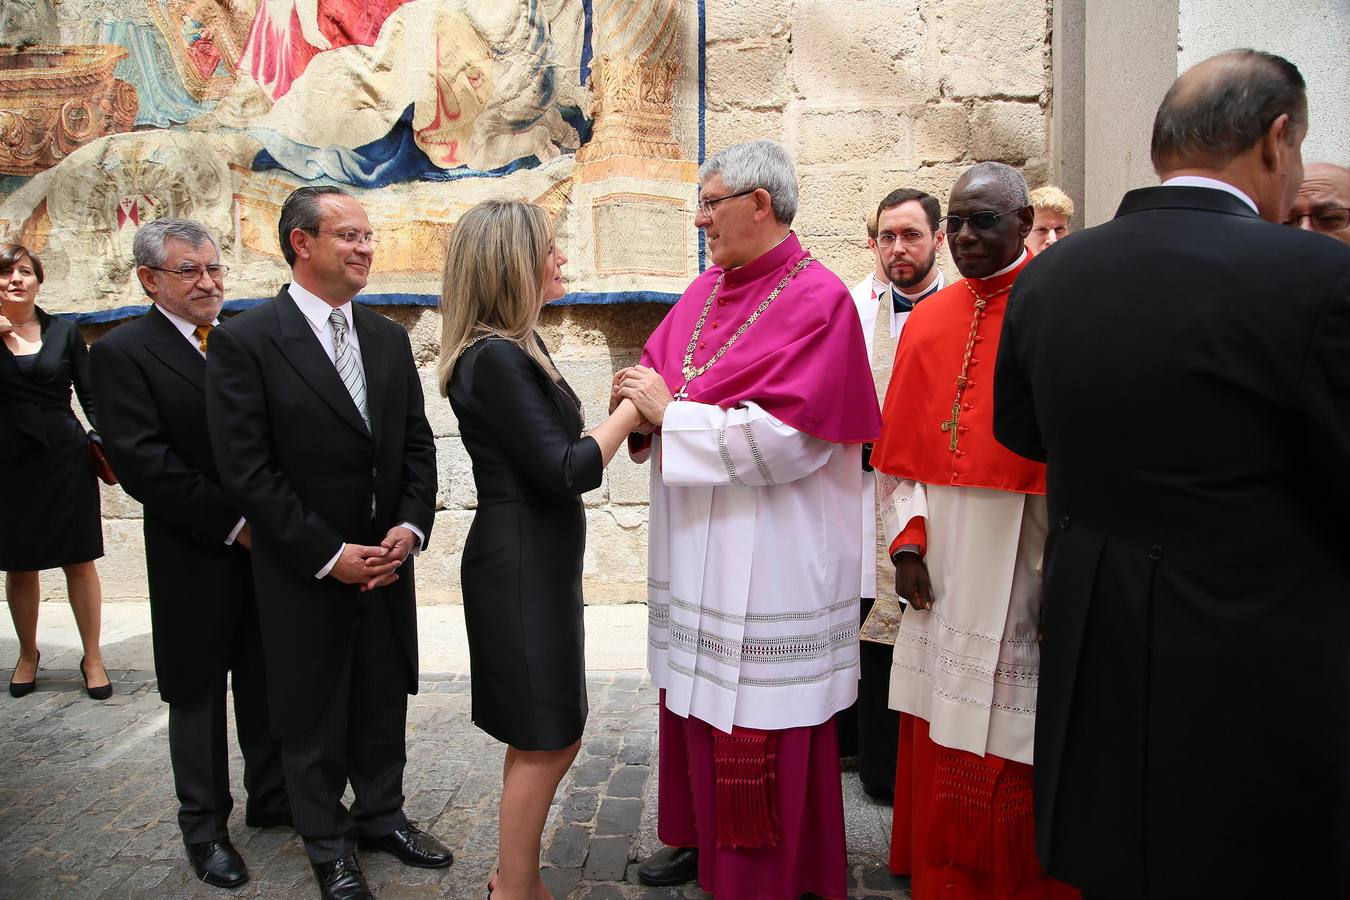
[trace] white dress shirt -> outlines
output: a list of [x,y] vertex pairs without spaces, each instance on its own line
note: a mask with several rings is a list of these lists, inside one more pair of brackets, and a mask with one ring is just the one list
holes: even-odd
[[[335,307],[293,280],[287,287],[287,291],[310,326],[330,361],[335,363],[335,352],[333,332],[328,318],[334,309],[341,310],[347,323],[346,340],[364,376],[365,369],[358,336],[353,317],[353,301],[348,301]],[[409,522],[401,522],[400,526],[408,529],[415,535],[417,542],[410,555],[418,556],[426,537],[418,527]],[[315,577],[320,580],[328,575],[347,545],[344,541],[326,565],[317,572]]]
[[1217,179],[1201,176],[1176,176],[1163,182],[1161,186],[1185,186],[1200,187],[1225,191],[1240,199],[1259,215],[1260,212],[1255,202],[1244,192],[1232,185]]
[[[197,325],[179,316],[160,304],[154,303],[155,308],[170,321],[189,343],[196,352],[204,357],[199,340],[195,333]],[[228,546],[233,544],[246,523],[246,519],[241,517],[232,529],[224,543]],[[213,319],[211,323],[212,327],[219,324],[218,319]]]

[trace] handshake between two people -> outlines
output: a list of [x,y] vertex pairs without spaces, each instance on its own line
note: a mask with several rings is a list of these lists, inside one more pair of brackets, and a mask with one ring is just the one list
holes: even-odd
[[633,430],[647,436],[663,423],[666,408],[673,398],[663,377],[654,370],[640,365],[636,365],[619,370],[613,377],[608,411],[613,414],[625,400],[633,404],[643,421]]
[[397,571],[417,546],[418,538],[410,529],[401,525],[390,529],[380,544],[375,546],[363,545],[349,542],[344,545],[329,574],[342,583],[359,585],[362,593],[395,583],[399,578]]

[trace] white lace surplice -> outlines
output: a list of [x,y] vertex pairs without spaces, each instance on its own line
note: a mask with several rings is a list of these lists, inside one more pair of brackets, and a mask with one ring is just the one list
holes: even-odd
[[726,732],[734,725],[773,730],[820,724],[855,701],[858,681],[859,574],[863,549],[859,530],[862,474],[859,445],[832,444],[782,424],[752,402],[728,411],[706,403],[671,402],[653,449],[649,538],[649,669],[656,685],[666,690],[665,705],[678,715],[696,717]]
[[936,601],[930,611],[905,609],[894,649],[889,706],[928,721],[932,740],[944,746],[1031,764],[1038,680],[1041,563],[1047,528],[1045,497],[996,490],[930,485],[877,473],[879,500],[887,540],[892,542],[913,517],[924,517],[927,540],[926,560]]

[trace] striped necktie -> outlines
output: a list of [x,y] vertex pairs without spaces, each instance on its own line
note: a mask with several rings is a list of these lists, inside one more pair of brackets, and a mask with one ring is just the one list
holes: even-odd
[[347,340],[348,324],[341,309],[333,309],[329,317],[329,323],[333,333],[334,355],[334,364],[341,379],[366,424],[370,429],[370,418],[368,413],[365,380],[361,365]]

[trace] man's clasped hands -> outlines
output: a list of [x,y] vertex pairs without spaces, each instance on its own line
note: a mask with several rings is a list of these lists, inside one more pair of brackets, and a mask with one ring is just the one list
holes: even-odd
[[636,431],[645,435],[650,434],[662,424],[666,408],[673,398],[663,377],[655,370],[639,365],[618,370],[612,380],[609,410],[611,415],[624,399],[632,401],[643,418],[643,422]]

